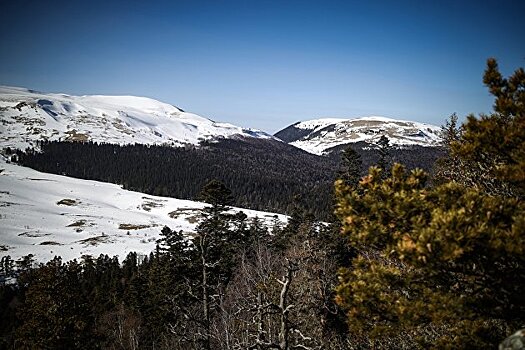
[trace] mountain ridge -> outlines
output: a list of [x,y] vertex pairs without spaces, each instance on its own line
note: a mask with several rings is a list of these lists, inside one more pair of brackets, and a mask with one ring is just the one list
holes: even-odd
[[78,96],[54,93],[45,93],[18,87],[0,86],[0,113],[2,120],[0,127],[0,146],[24,149],[28,147],[34,147],[37,141],[89,141],[122,144],[167,144],[175,146],[197,145],[203,141],[221,138],[240,137],[274,139],[272,136],[260,130],[240,127],[229,123],[219,122],[185,111],[175,106],[146,97],[134,96],[86,95]]
[[332,149],[345,144],[353,144],[361,142],[374,143],[383,135],[388,137],[392,145],[400,147],[413,145],[422,146],[439,146],[441,141],[441,127],[429,124],[405,120],[401,120],[377,116],[368,116],[369,117],[346,118],[322,118],[297,122],[277,132],[274,136],[294,146],[314,154],[320,155],[328,153]]

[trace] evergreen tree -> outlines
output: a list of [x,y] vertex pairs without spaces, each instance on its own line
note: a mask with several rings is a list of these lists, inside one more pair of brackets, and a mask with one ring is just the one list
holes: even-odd
[[338,174],[338,178],[343,180],[346,185],[351,186],[356,186],[361,178],[362,164],[361,155],[354,150],[350,145],[341,153],[341,165]]
[[180,258],[184,259],[184,254],[188,247],[188,240],[184,235],[182,231],[174,231],[165,225],[162,230],[160,235],[161,237],[157,242],[159,245],[159,251],[174,260]]
[[204,186],[199,196],[203,200],[212,205],[203,209],[202,219],[196,229],[196,234],[192,241],[195,262],[200,267],[200,278],[198,278],[201,296],[200,301],[202,312],[201,322],[202,326],[202,347],[208,350],[212,348],[211,337],[211,325],[212,313],[218,302],[215,296],[228,282],[231,276],[234,265],[235,242],[238,238],[231,229],[232,216],[226,213],[229,204],[233,202],[230,190],[221,182],[214,180]]
[[60,258],[56,258],[35,271],[34,277],[28,287],[23,305],[19,311],[19,317],[21,324],[17,331],[16,347],[25,348],[52,349],[91,349],[96,347],[93,324],[87,302],[80,289],[81,266],[74,261],[63,264]]
[[384,176],[389,173],[391,164],[391,155],[393,147],[390,144],[389,138],[384,135],[382,135],[376,144],[378,154],[379,158],[377,165],[379,168],[383,169]]
[[10,348],[9,344],[12,344],[15,331],[17,326],[16,309],[19,292],[21,294],[21,287],[7,283],[7,278],[16,276],[16,272],[14,269],[14,262],[9,255],[2,257],[0,264],[0,349],[5,349]]
[[468,173],[468,169],[473,169],[461,158],[453,154],[452,149],[452,145],[461,139],[462,130],[458,123],[457,115],[453,113],[446,122],[445,125],[441,127],[441,132],[442,144],[445,151],[446,152],[443,157],[439,158],[434,165],[432,181],[435,184],[441,184],[462,178],[462,179],[473,178],[472,174]]
[[161,313],[158,318],[160,324],[170,325],[175,324],[177,318],[182,316],[179,312],[181,308],[181,303],[187,303],[190,298],[187,293],[186,281],[198,278],[198,274],[195,268],[195,263],[192,259],[192,254],[188,237],[185,237],[182,231],[174,231],[166,226],[162,230],[158,250],[159,254],[151,261],[148,273],[150,282],[148,283],[155,287],[151,291],[155,294],[154,298],[157,311]]
[[417,170],[407,175],[401,165],[394,165],[391,176],[382,182],[378,168],[372,168],[368,177],[363,180],[361,192],[338,183],[338,214],[343,224],[343,229],[352,246],[362,253],[353,260],[352,267],[341,272],[338,290],[338,302],[349,310],[347,319],[353,331],[367,332],[376,337],[386,334],[387,329],[394,332],[406,331],[424,334],[424,328],[433,325],[443,330],[436,340],[421,338],[427,345],[460,347],[476,344],[479,348],[494,347],[505,335],[506,327],[517,327],[524,321],[525,299],[521,289],[525,282],[524,276],[521,272],[525,270],[525,207],[519,200],[494,197],[450,183],[433,188],[425,188],[425,174]]
[[484,76],[484,82],[495,97],[494,112],[490,115],[482,115],[479,119],[470,114],[463,126],[464,130],[461,139],[451,145],[453,153],[469,162],[476,170],[476,175],[480,175],[472,178],[472,182],[483,191],[498,195],[525,197],[525,71],[522,67],[518,69],[507,79],[502,77],[495,60],[489,58]]
[[452,144],[460,140],[462,135],[462,131],[460,125],[458,125],[458,118],[456,113],[453,113],[446,122],[445,125],[441,127],[441,136],[443,144],[448,150]]
[[371,168],[369,175],[361,181],[359,189],[352,188],[339,181],[337,185],[338,213],[346,237],[359,254],[352,262],[352,267],[341,270],[337,301],[347,309],[350,328],[359,334],[368,334],[379,339],[390,334],[411,334],[402,345],[407,347],[422,346],[426,348],[493,348],[514,329],[523,326],[525,297],[521,289],[525,282],[525,207],[521,197],[525,184],[517,168],[522,164],[523,146],[523,89],[514,86],[523,86],[523,70],[518,70],[508,81],[501,78],[493,61],[489,60],[485,81],[496,98],[495,113],[477,120],[470,116],[461,129],[455,127],[455,118],[451,118],[445,142],[450,144],[449,154],[457,160],[442,164],[451,181],[441,181],[434,187],[426,187],[426,174],[419,169],[407,174],[402,166],[395,164],[389,177],[384,178],[379,168]]
[[233,197],[230,189],[226,187],[223,183],[217,180],[210,181],[204,186],[199,194],[198,199],[212,205],[213,210],[223,211],[225,208],[233,203]]

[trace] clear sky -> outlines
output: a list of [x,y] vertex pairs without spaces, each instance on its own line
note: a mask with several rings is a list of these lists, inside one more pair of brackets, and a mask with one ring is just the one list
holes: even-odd
[[525,66],[525,0],[477,1],[420,0],[408,1],[285,1],[198,1],[133,1],[98,0],[36,1],[15,0],[2,3],[0,14],[0,84],[25,87],[42,91],[72,94],[125,94],[151,97],[212,119],[265,130],[272,133],[296,121],[324,117],[348,117],[376,115],[440,124],[455,111],[461,118],[469,113],[490,112],[493,101],[481,81],[487,57],[496,57],[503,73],[509,76],[516,68]]

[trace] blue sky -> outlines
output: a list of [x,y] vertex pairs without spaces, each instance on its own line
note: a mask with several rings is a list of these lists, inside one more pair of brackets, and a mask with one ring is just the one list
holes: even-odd
[[322,117],[347,117],[377,115],[428,122],[439,125],[454,111],[462,118],[469,113],[490,112],[493,100],[481,82],[487,57],[496,57],[504,74],[509,76],[516,68],[525,66],[525,1],[402,1],[200,1],[196,0],[182,1],[77,1],[33,1],[17,0],[3,4],[0,16],[0,84],[25,87],[42,91],[75,94],[126,94],[152,97],[212,119],[274,132],[296,121]]

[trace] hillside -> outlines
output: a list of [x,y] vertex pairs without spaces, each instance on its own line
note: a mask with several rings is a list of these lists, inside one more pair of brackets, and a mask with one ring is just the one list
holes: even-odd
[[335,147],[348,144],[354,144],[359,142],[374,143],[383,135],[389,138],[390,144],[401,147],[410,146],[438,146],[440,142],[440,127],[432,125],[410,121],[399,120],[382,117],[373,116],[351,119],[345,119],[327,118],[310,120],[296,123],[285,128],[274,135],[281,140],[311,153],[321,155],[329,152]]
[[[0,257],[9,255],[15,260],[27,254],[34,254],[37,261],[48,261],[57,255],[66,260],[77,258],[87,254],[95,256],[100,254],[117,255],[122,259],[130,252],[148,254],[153,251],[163,226],[167,225],[172,229],[191,235],[197,223],[200,211],[206,204],[191,201],[147,195],[141,193],[124,190],[118,185],[42,173],[28,168],[6,163],[0,159],[0,206],[2,210],[0,217]],[[234,212],[243,211],[249,218],[258,217],[268,224],[277,218],[283,222],[287,219],[283,215],[235,208]]]
[[145,193],[185,199],[195,199],[201,188],[210,180],[217,179],[226,184],[232,191],[236,206],[258,210],[285,213],[289,213],[297,200],[317,215],[325,217],[331,210],[331,195],[338,160],[314,155],[279,141],[248,138],[242,139],[224,139],[213,142],[204,142],[201,147],[172,147],[168,146],[97,144],[92,143],[62,142],[42,143],[40,152],[19,153],[19,163],[40,171],[119,184],[128,189]]
[[86,141],[122,144],[166,144],[176,146],[195,145],[204,140],[242,136],[244,137],[269,139],[273,137],[259,130],[242,128],[231,124],[217,122],[182,110],[174,106],[145,97],[127,96],[72,96],[63,94],[43,93],[21,88],[0,86],[0,147],[7,147],[24,149],[35,145],[35,141]]

